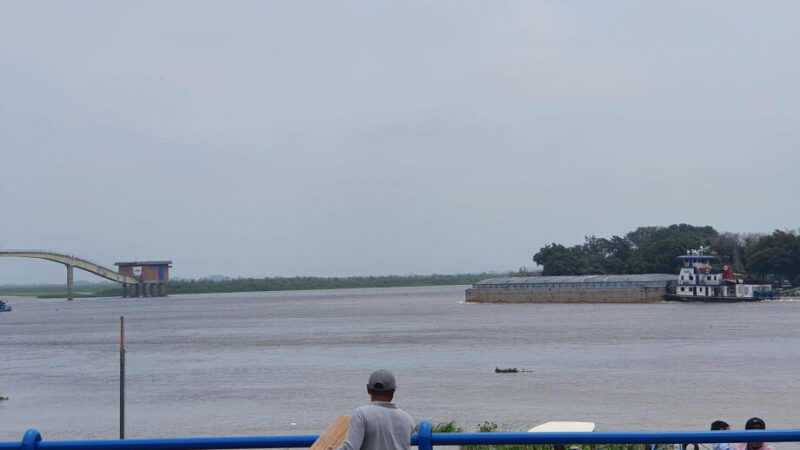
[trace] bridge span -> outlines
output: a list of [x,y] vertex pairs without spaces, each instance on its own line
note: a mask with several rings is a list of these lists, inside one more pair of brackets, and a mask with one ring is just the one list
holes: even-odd
[[42,259],[64,264],[67,270],[67,299],[73,300],[73,269],[77,268],[115,282],[121,283],[123,288],[123,297],[153,296],[166,296],[166,283],[168,279],[168,269],[171,265],[171,261],[152,261],[115,263],[120,269],[115,271],[95,263],[70,255],[46,251],[16,250],[0,250],[0,257],[18,257]]

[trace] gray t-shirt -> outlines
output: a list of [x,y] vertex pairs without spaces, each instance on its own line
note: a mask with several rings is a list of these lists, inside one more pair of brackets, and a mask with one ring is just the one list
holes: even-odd
[[373,401],[371,404],[360,407],[352,414],[346,440],[339,450],[409,450],[411,434],[413,433],[413,423],[410,415],[390,402]]

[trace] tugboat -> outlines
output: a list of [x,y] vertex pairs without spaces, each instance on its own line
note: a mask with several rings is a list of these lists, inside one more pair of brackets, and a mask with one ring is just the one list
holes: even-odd
[[723,265],[723,271],[713,268],[711,261],[717,257],[706,253],[707,249],[700,246],[700,250],[689,250],[685,255],[677,256],[682,262],[682,267],[678,276],[677,283],[669,289],[665,299],[669,300],[703,302],[728,302],[757,301],[769,298],[774,298],[775,292],[770,285],[744,284],[742,280],[737,278],[731,265]]
[[0,301],[0,312],[7,312],[12,310],[11,306],[5,301],[1,300]]

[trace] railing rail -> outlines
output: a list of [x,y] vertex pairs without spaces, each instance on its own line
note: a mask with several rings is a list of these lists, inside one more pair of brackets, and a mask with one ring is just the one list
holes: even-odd
[[[429,450],[438,445],[454,446],[458,445],[559,444],[676,444],[734,442],[800,442],[800,429],[753,430],[739,431],[678,431],[656,432],[535,432],[451,433],[432,433],[432,425],[424,420],[419,427],[419,433],[412,435],[411,444],[422,450]],[[215,437],[191,438],[99,440],[45,441],[37,430],[31,429],[24,434],[22,441],[14,442],[0,442],[0,450],[197,450],[271,448],[307,448],[313,444],[319,435],[268,436],[250,437]]]

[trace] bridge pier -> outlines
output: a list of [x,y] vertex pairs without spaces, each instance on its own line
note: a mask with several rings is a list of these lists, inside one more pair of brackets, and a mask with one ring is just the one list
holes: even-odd
[[67,272],[67,300],[74,300],[73,293],[73,265],[65,264]]
[[125,298],[132,297],[130,298],[147,297],[167,297],[167,282],[143,282],[141,283],[122,283],[122,297]]

